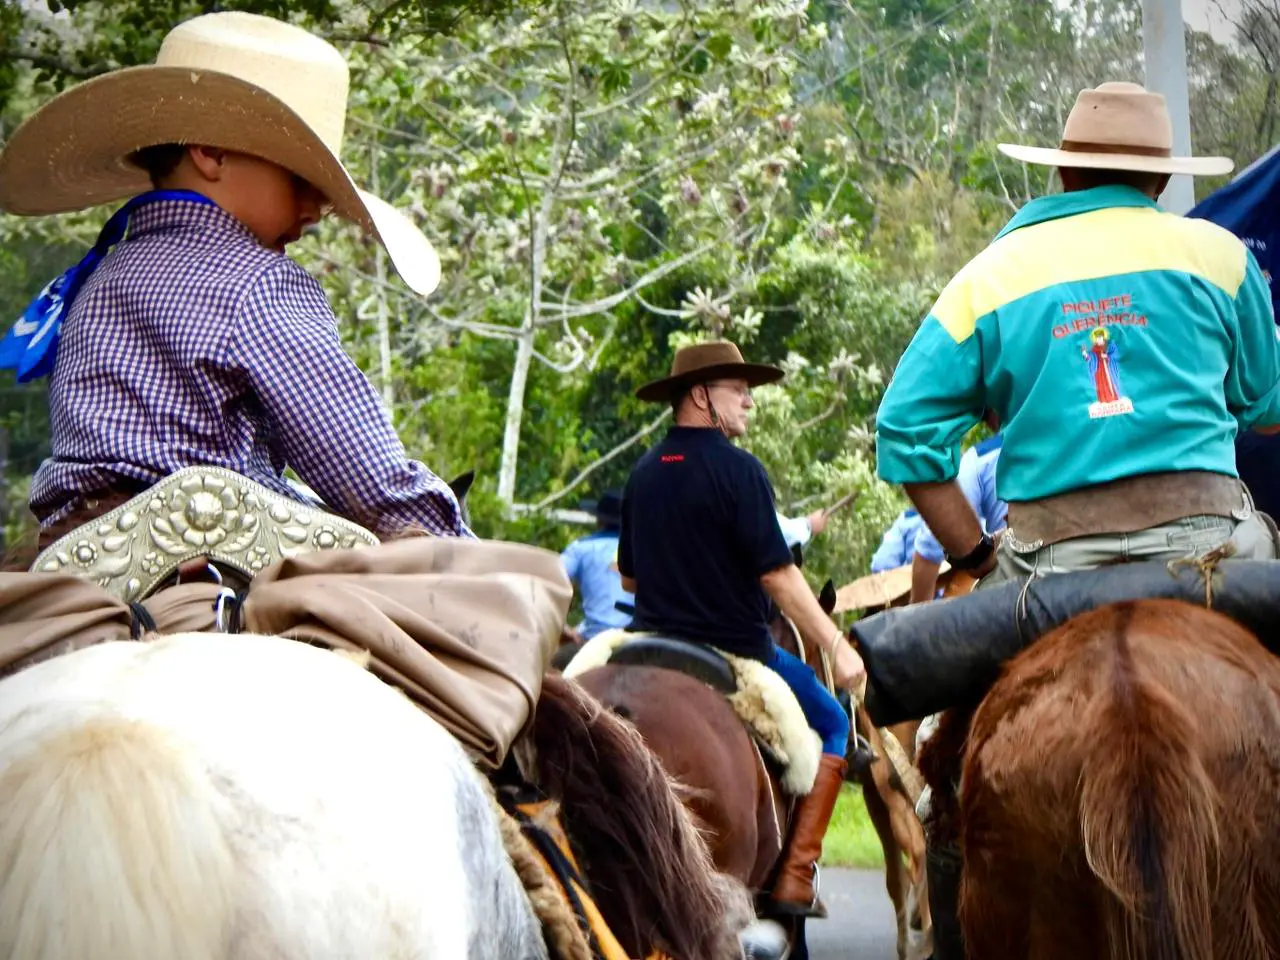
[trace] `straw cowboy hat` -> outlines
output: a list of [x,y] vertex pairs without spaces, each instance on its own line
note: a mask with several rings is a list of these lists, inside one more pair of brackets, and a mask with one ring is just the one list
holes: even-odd
[[1109,169],[1164,174],[1217,175],[1229,173],[1235,164],[1227,157],[1172,157],[1172,127],[1165,99],[1161,94],[1148,92],[1138,84],[1126,82],[1106,82],[1094,89],[1081,91],[1067,119],[1061,144],[1057,149],[999,143],[997,148],[1008,156],[1024,162],[1062,167]]
[[0,210],[21,215],[50,215],[123,200],[152,189],[148,175],[127,158],[142,148],[167,144],[198,144],[249,154],[275,163],[309,182],[329,200],[336,214],[358,225],[383,243],[398,273],[412,290],[425,296],[439,284],[439,257],[417,226],[386,202],[357,188],[340,160],[350,75],[342,53],[325,41],[293,25],[249,13],[225,12],[196,17],[175,27],[164,39],[155,64],[117,70],[83,83],[54,98],[17,129],[0,156]]
[[736,345],[728,341],[712,341],[684,347],[676,352],[669,376],[647,383],[636,391],[636,397],[645,401],[670,401],[680,390],[716,379],[744,379],[751,387],[775,382],[783,378],[784,372],[779,368],[768,365],[746,363]]

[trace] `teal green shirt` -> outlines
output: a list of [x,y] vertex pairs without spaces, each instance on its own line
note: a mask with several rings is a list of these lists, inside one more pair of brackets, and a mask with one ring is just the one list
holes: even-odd
[[1267,283],[1254,257],[1238,238],[1209,222],[1165,213],[1145,195],[1128,187],[1109,186],[1032,200],[947,285],[900,360],[877,414],[878,473],[888,483],[946,482],[957,475],[961,439],[988,407],[999,415],[1005,440],[998,468],[998,495],[1008,502],[1033,500],[1086,486],[1150,472],[1200,469],[1236,476],[1234,438],[1239,430],[1280,423],[1280,346]]

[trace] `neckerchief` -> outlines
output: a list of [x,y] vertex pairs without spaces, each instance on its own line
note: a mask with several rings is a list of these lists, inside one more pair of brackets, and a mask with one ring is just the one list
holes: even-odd
[[184,190],[157,190],[142,194],[130,200],[108,220],[90,251],[76,264],[50,282],[27,307],[20,318],[0,342],[0,369],[16,369],[18,382],[22,383],[48,376],[54,368],[61,323],[83,283],[116,244],[126,236],[131,215],[144,205],[159,201],[180,200],[209,205],[215,202],[200,194]]

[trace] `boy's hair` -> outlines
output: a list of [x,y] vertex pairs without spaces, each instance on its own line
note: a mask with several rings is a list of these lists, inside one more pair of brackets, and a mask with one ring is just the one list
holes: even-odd
[[148,174],[154,188],[159,188],[165,179],[171,175],[180,163],[186,152],[187,146],[179,144],[162,144],[141,149],[130,155],[129,160]]

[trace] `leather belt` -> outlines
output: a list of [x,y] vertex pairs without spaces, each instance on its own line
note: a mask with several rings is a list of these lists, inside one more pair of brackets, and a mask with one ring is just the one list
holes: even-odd
[[1073,538],[1110,533],[1130,533],[1193,516],[1206,515],[1244,520],[1254,513],[1252,497],[1244,483],[1237,478],[1206,471],[1182,471],[1145,474],[1082,488],[1034,501],[1010,502],[1008,517],[1009,534],[1020,547],[1033,549]]

